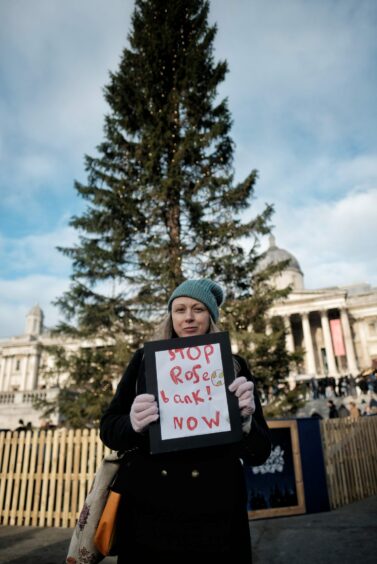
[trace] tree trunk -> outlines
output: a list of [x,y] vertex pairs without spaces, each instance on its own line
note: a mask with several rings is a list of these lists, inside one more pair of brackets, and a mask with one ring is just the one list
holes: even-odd
[[177,203],[170,205],[167,211],[167,227],[169,235],[169,249],[168,247],[169,257],[170,281],[171,291],[184,280],[182,269],[182,260],[181,253],[182,249],[181,240],[180,211],[179,203]]

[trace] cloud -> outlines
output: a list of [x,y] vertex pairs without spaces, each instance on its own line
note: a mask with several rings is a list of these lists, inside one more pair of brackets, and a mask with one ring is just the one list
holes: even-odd
[[59,318],[59,312],[51,302],[62,295],[68,288],[71,269],[71,261],[56,250],[57,246],[70,246],[75,244],[77,240],[77,235],[72,228],[65,225],[67,218],[63,218],[61,225],[51,232],[36,234],[32,234],[19,238],[0,237],[0,264],[2,265],[0,283],[0,338],[23,334],[26,313],[37,303],[42,307],[45,315],[45,324],[50,327],[54,326]]
[[[358,2],[347,0],[340,2],[325,0],[314,2],[291,0],[283,3],[277,0],[266,3],[258,2],[238,2],[238,11],[230,18],[228,2],[216,2],[211,5],[212,20],[219,22],[216,46],[216,55],[229,61],[229,78],[224,85],[237,103],[257,102],[259,108],[265,106],[286,110],[286,99],[318,103],[330,99],[332,105],[338,97],[338,106],[347,95],[360,91],[360,84],[351,82],[352,78],[374,68],[375,30],[377,12],[374,0]],[[341,85],[350,87],[349,91],[334,91]],[[292,106],[288,110],[295,112],[296,107]],[[238,80],[232,80],[232,75],[237,75]]]
[[233,135],[236,141],[236,175],[240,180],[254,167],[262,174],[258,189],[270,197],[283,190],[293,193],[294,176],[304,179],[317,170],[321,174],[316,185],[297,186],[296,194],[301,200],[309,191],[323,188],[328,198],[333,188],[337,196],[347,193],[345,186],[323,183],[322,179],[328,177],[334,162],[361,155],[372,147],[377,148],[377,113],[373,111],[377,79],[375,68],[377,45],[375,34],[377,19],[377,4],[372,1],[355,2],[355,0],[306,2],[302,0],[291,0],[287,2],[238,2],[238,11],[242,17],[229,17],[227,2],[216,2],[211,5],[212,19],[219,22],[216,56],[228,60],[230,71],[221,89],[222,95],[227,95],[234,120]]
[[44,322],[47,327],[53,327],[57,322],[59,318],[59,311],[50,303],[68,289],[68,278],[44,275],[32,275],[10,280],[0,280],[0,338],[4,338],[23,334],[25,329],[26,315],[34,305],[38,303],[41,307],[45,316]]
[[22,275],[22,276],[39,273],[58,275],[67,275],[71,264],[70,260],[56,249],[57,246],[68,247],[74,245],[77,241],[78,237],[76,232],[71,227],[61,226],[52,232],[37,234],[31,234],[21,238],[0,238],[0,263],[3,265],[2,270],[2,276],[8,278]]
[[256,186],[256,196],[274,202],[277,208],[281,205],[289,205],[290,209],[307,206],[320,200],[326,203],[335,202],[357,192],[365,192],[371,190],[377,186],[377,153],[365,153],[348,158],[328,156],[314,153],[311,158],[303,162],[288,149],[282,148],[270,153],[266,147],[260,151],[257,167],[261,174]]
[[377,256],[375,252],[375,239],[372,234],[375,221],[375,211],[377,207],[377,187],[364,192],[354,192],[330,205],[320,201],[295,209],[282,205],[277,209],[275,221],[278,246],[292,252],[298,260],[305,275],[305,287],[312,288],[365,282],[377,286]]
[[2,84],[0,103],[0,118],[2,125],[0,136],[0,181],[2,187],[3,207],[22,217],[25,213],[25,202],[32,206],[36,222],[43,214],[43,204],[38,198],[49,199],[65,191],[68,184],[73,198],[73,179],[82,176],[84,153],[93,153],[102,136],[103,116],[107,109],[101,90],[107,82],[109,69],[116,68],[122,49],[125,45],[133,1],[113,0],[110,9],[108,2],[87,0],[75,1],[41,0],[31,3],[27,0],[1,3],[0,10],[1,31],[0,48],[3,55],[0,65]]

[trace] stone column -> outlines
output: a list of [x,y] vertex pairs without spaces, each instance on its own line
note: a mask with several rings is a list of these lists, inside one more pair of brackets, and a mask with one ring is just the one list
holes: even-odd
[[29,355],[25,355],[23,359],[22,360],[22,376],[21,391],[26,391],[28,388],[27,382],[28,376]]
[[35,350],[35,351],[30,357],[29,371],[28,388],[29,390],[33,390],[37,389],[38,379],[39,359],[39,355],[37,350]]
[[323,333],[327,359],[329,372],[329,376],[337,376],[338,372],[335,359],[333,347],[328,316],[327,310],[323,310],[320,312],[321,316],[321,322]]
[[9,356],[8,355],[5,359],[4,381],[4,391],[12,391],[10,390],[11,380],[12,358],[13,357]]
[[295,350],[294,341],[291,326],[290,320],[290,316],[287,315],[283,317],[286,334],[286,347],[288,352],[293,353]]
[[370,368],[372,363],[368,348],[366,331],[365,328],[365,319],[360,319],[358,323],[360,338],[360,342],[362,350],[364,366],[363,365],[362,369]]
[[309,320],[309,316],[307,312],[301,313],[304,339],[304,345],[306,352],[305,358],[307,370],[309,375],[316,375],[316,370],[315,359],[313,343]]
[[27,391],[31,391],[37,389],[38,379],[39,352],[37,346],[32,346],[29,351],[27,366],[27,371],[25,381],[26,379],[26,385],[25,387]]
[[[287,315],[283,317],[286,334],[286,348],[289,353],[294,353],[295,349],[294,341],[291,326],[290,317],[291,316]],[[297,367],[291,362],[290,369],[288,379],[288,383],[290,390],[295,388],[297,372]]]
[[349,319],[348,313],[346,308],[341,308],[340,312],[341,318],[341,322],[345,344],[346,353],[348,370],[353,376],[357,376],[359,373],[356,358],[354,346]]
[[0,391],[4,391],[5,389],[5,371],[6,361],[6,357],[2,357],[0,361]]

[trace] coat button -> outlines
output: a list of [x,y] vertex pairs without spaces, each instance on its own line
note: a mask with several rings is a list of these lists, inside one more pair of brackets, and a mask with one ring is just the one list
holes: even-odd
[[161,472],[161,475],[165,477],[169,474],[168,473],[167,470],[163,469]]
[[192,478],[196,478],[199,477],[199,471],[197,470],[193,470],[191,473]]

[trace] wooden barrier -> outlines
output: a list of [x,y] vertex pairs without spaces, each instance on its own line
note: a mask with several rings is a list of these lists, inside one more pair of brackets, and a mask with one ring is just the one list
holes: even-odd
[[53,431],[36,431],[0,433],[0,525],[21,525],[63,527],[74,527],[96,470],[104,455],[110,452],[103,444],[99,438],[97,430],[75,430],[60,429]]
[[[68,430],[63,428],[54,431],[0,432],[0,525],[22,525],[58,527],[74,527],[97,468],[105,454],[110,452],[99,439],[98,430]],[[377,416],[369,416],[353,421],[348,418],[321,421],[321,431],[331,508],[335,508],[377,493]]]
[[331,508],[335,508],[377,494],[377,416],[367,416],[352,420],[348,418],[321,420],[321,431],[329,496]]

